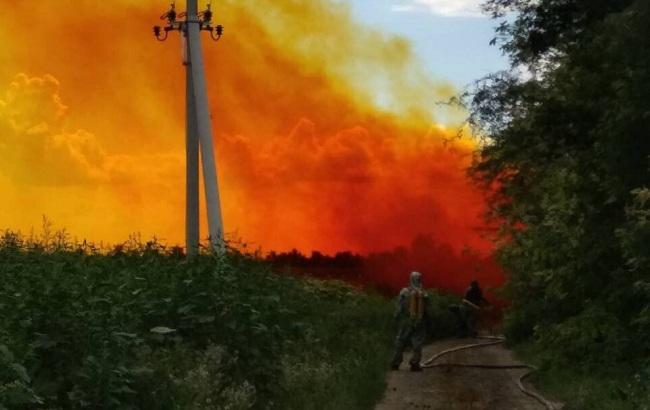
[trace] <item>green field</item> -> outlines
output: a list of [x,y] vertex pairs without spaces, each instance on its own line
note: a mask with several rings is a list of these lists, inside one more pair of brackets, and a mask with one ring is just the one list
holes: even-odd
[[164,248],[156,243],[132,243],[101,252],[87,245],[69,244],[63,235],[28,240],[7,231],[0,241],[0,409],[301,409],[371,409],[383,392],[385,371],[392,343],[392,304],[384,298],[360,292],[342,283],[317,281],[275,274],[257,258],[233,251],[219,256],[204,254],[189,264],[177,250]]

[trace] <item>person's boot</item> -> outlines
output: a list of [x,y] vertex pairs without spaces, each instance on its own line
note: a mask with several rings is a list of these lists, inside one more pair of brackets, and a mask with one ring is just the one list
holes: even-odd
[[410,366],[410,370],[413,372],[421,372],[423,370],[419,363],[415,363],[414,365],[413,362]]

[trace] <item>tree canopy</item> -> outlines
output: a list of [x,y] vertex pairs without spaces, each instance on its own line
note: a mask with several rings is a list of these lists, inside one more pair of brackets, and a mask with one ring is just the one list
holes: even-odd
[[499,258],[509,275],[508,292],[514,304],[506,319],[508,335],[515,341],[532,340],[544,347],[555,366],[570,361],[601,367],[607,363],[634,363],[634,369],[650,365],[650,135],[650,2],[625,0],[490,0],[483,6],[495,17],[510,16],[497,28],[495,41],[511,59],[511,69],[479,80],[473,90],[465,95],[471,107],[470,122],[484,139],[472,169],[473,176],[493,192],[491,215],[501,222]]

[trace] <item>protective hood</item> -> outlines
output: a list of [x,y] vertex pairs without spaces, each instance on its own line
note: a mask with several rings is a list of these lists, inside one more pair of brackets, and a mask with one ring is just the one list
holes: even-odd
[[410,278],[410,286],[414,288],[421,289],[422,287],[422,276],[420,272],[415,271],[411,273]]

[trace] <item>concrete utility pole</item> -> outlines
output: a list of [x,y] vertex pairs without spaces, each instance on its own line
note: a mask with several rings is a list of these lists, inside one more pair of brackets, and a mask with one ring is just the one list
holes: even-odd
[[222,25],[212,26],[212,17],[211,4],[202,12],[198,12],[197,0],[188,0],[186,13],[176,13],[175,3],[171,3],[171,9],[160,17],[168,22],[165,27],[155,26],[153,30],[158,41],[166,41],[169,31],[180,31],[183,37],[183,63],[186,67],[186,221],[186,246],[188,258],[198,254],[199,242],[199,149],[203,173],[210,240],[213,248],[217,250],[224,250],[224,233],[212,135],[212,127],[208,101],[200,33],[207,30],[213,40],[218,41],[223,33]]

